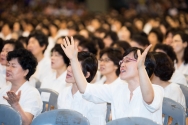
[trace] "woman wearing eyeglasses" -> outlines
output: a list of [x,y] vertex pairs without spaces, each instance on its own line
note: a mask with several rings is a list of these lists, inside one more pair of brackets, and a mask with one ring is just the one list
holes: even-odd
[[105,84],[109,84],[114,83],[121,82],[123,81],[119,79],[120,69],[119,61],[121,60],[122,56],[122,55],[121,51],[113,48],[107,48],[103,50],[100,53],[99,66],[101,75],[103,76],[99,82],[96,83]]
[[70,42],[67,37],[62,47],[62,48],[70,60],[77,86],[80,92],[83,93],[83,97],[89,101],[97,103],[102,103],[107,102],[111,103],[112,115],[112,120],[124,117],[142,117],[150,119],[158,123],[158,124],[162,124],[162,102],[164,94],[163,88],[157,85],[152,85],[152,84],[149,78],[152,74],[154,70],[155,66],[155,62],[152,56],[148,52],[151,47],[151,45],[146,48],[144,52],[140,49],[136,48],[131,48],[126,51],[123,59],[120,63],[120,79],[127,81],[128,84],[124,83],[112,84],[108,85],[104,85],[88,84],[82,72],[77,56],[77,49],[74,45],[74,41],[72,37]]

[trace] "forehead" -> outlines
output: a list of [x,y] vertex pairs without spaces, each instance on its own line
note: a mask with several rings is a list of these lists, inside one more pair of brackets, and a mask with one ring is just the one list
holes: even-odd
[[100,57],[103,58],[109,58],[107,54],[105,53]]
[[15,47],[11,44],[5,44],[3,48],[4,49],[9,49],[13,50],[14,48]]
[[130,52],[130,53],[123,57],[124,58],[125,57],[134,58],[135,60],[134,53],[135,52]]
[[178,34],[177,34],[172,38],[175,39],[181,39],[180,35]]
[[12,58],[9,62],[9,63],[14,64],[19,64],[20,65],[17,58]]

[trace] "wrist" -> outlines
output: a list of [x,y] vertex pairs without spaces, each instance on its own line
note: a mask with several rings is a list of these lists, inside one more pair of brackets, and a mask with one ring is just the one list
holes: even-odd
[[14,109],[17,109],[19,107],[19,103],[18,102],[11,105]]

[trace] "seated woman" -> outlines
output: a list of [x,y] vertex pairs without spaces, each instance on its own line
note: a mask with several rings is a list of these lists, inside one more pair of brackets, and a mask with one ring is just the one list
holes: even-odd
[[6,80],[10,82],[10,84],[6,86],[3,87],[0,91],[0,104],[4,104],[12,106],[12,107],[20,113],[22,120],[23,125],[29,125],[32,121],[32,119],[41,113],[42,109],[42,101],[39,93],[38,90],[29,85],[28,81],[31,75],[35,72],[37,64],[37,62],[33,55],[28,51],[24,49],[20,49],[9,52],[7,58],[8,63],[6,69]]
[[[61,90],[61,91],[58,98],[58,109],[71,109],[79,112],[85,116],[89,121],[91,125],[103,125],[105,124],[106,112],[106,103],[98,104],[88,101],[83,98],[81,93],[78,90],[77,86],[73,72],[72,66],[69,65],[67,69],[66,82],[68,83],[72,83],[72,86],[67,87],[63,90]],[[98,65],[96,57],[92,54],[88,52],[84,52],[84,51],[78,53],[79,66],[83,67],[82,68],[82,72],[87,80],[87,82],[91,82],[93,79],[96,73]]]
[[122,55],[121,51],[116,49],[110,48],[106,48],[100,52],[100,56],[99,63],[100,71],[101,75],[103,75],[102,79],[95,83],[99,84],[97,83],[104,84],[109,84],[113,83],[114,85],[114,83],[123,82],[123,81],[119,79],[120,70],[119,61],[121,60],[122,56]]
[[79,91],[83,94],[83,97],[89,101],[97,103],[102,103],[107,102],[111,103],[112,115],[112,120],[124,117],[142,117],[150,119],[158,123],[158,124],[162,124],[162,110],[163,92],[163,88],[157,85],[152,84],[149,78],[153,73],[155,66],[155,62],[151,54],[147,54],[151,46],[151,45],[146,48],[144,52],[137,48],[130,48],[124,53],[124,57],[122,61],[120,61],[120,78],[128,83],[109,84],[111,85],[88,84],[82,72],[77,56],[78,51],[76,46],[74,44],[74,40],[72,36],[71,41],[66,37],[63,45],[62,43],[62,48],[67,56],[70,60],[71,65],[73,74]]
[[67,68],[68,64],[69,66],[69,60],[62,49],[61,48],[60,44],[56,44],[54,48],[52,49],[51,62],[51,68],[55,70],[54,72],[51,72],[47,75],[46,75],[42,81],[41,88],[47,88],[57,91],[58,93],[68,85],[69,85],[71,84],[67,84],[65,80],[66,78],[67,70],[66,72]]
[[156,61],[156,67],[154,71],[154,73],[151,78],[152,83],[158,85],[159,85],[164,88],[164,97],[170,98],[171,99],[179,103],[186,109],[185,99],[184,94],[183,94],[181,89],[178,84],[169,82],[170,79],[174,71],[175,70],[174,65],[170,58],[164,53],[160,52],[158,52],[153,53],[153,54]]
[[[175,53],[173,49],[170,45],[162,44],[158,43],[154,48],[154,52],[162,52],[168,55],[173,62],[177,62],[177,58]],[[176,69],[173,74],[170,80],[168,81],[179,84],[184,84],[182,85],[188,86],[185,76],[184,77],[183,73]]]
[[0,62],[0,89],[4,86],[6,85],[6,70],[7,60],[7,56],[8,52],[22,48],[24,48],[22,44],[22,43],[19,42],[12,39],[10,40],[6,40],[4,43],[4,44],[3,48],[0,54],[0,59],[1,57]]

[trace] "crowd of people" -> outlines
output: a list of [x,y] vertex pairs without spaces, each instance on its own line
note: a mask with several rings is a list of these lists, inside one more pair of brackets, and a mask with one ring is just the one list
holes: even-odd
[[70,109],[75,110],[87,117],[91,125],[104,125],[106,121],[107,102],[111,104],[111,121],[119,118],[136,116],[150,119],[162,125],[162,107],[163,97],[169,98],[179,103],[186,109],[186,101],[179,84],[188,85],[188,13],[183,11],[179,11],[175,14],[166,13],[161,15],[127,14],[130,16],[122,15],[116,11],[112,11],[107,14],[95,14],[83,13],[80,15],[74,12],[70,15],[62,15],[64,14],[52,15],[38,14],[29,12],[24,14],[17,15],[5,13],[1,15],[0,26],[0,104],[6,104],[11,106],[20,113],[24,125],[31,124],[32,120],[40,114],[42,110],[42,99],[36,87],[36,83],[41,82],[40,88],[47,88],[55,91],[59,93],[57,105],[59,109]]

